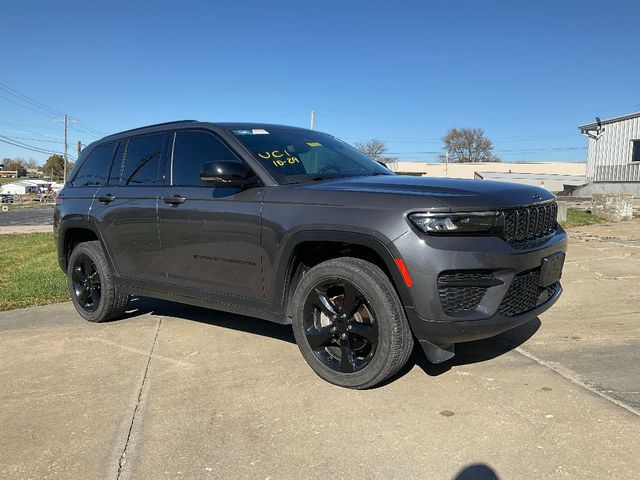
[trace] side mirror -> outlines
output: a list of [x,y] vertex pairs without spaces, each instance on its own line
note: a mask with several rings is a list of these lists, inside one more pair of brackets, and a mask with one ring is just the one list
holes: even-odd
[[207,162],[203,164],[201,168],[200,177],[203,182],[211,183],[216,185],[231,186],[247,186],[255,183],[255,179],[249,169],[242,163],[231,161],[217,161],[215,162]]

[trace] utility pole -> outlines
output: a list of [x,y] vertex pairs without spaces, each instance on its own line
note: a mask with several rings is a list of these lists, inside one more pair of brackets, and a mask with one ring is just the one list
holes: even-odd
[[67,150],[68,146],[67,141],[67,130],[68,119],[67,114],[64,114],[64,155],[63,178],[63,184],[66,184],[67,174]]
[[315,120],[315,115],[314,110],[311,110],[310,125],[310,129],[313,130],[314,130]]
[[448,172],[449,154],[447,150],[445,153],[445,174],[448,178]]
[[80,140],[78,140],[77,143],[77,158],[79,159],[81,152],[81,145],[82,145]]

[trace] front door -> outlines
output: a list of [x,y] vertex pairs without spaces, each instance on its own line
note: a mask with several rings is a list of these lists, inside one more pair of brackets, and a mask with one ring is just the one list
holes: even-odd
[[216,135],[204,130],[180,130],[175,133],[172,144],[172,158],[170,175],[171,185],[165,189],[159,204],[160,235],[168,281],[176,286],[217,295],[219,300],[233,302],[237,296],[260,301],[263,297],[262,288],[260,242],[260,211],[264,189],[260,187],[246,189],[212,186],[200,180],[200,171],[203,163],[215,161],[241,161]]

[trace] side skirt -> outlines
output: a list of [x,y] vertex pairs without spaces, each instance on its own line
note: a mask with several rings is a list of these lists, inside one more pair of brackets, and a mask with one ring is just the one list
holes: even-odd
[[[282,313],[273,312],[267,305],[262,306],[245,304],[237,302],[230,301],[228,295],[221,298],[221,296],[207,292],[195,291],[191,292],[181,291],[169,291],[160,284],[157,285],[150,282],[146,282],[142,285],[129,279],[121,278],[117,278],[116,283],[119,289],[125,293],[132,295],[138,295],[181,303],[196,306],[213,309],[236,314],[259,318],[281,324],[291,324],[291,320]],[[242,300],[239,296],[237,300]]]

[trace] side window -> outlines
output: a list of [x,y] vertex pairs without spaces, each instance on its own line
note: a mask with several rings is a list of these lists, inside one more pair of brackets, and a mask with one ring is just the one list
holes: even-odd
[[172,184],[180,186],[201,186],[205,185],[200,178],[200,172],[203,163],[217,161],[240,161],[223,142],[212,134],[201,131],[178,131],[175,135],[173,150],[172,177]]
[[632,161],[635,162],[640,162],[640,140],[633,140],[632,143]]
[[110,174],[108,184],[111,185],[119,185],[121,176],[122,166],[122,162],[126,148],[127,143],[126,139],[122,139],[118,144]]
[[122,172],[121,185],[157,185],[163,183],[162,176],[162,150],[165,137],[165,133],[161,134],[132,138],[128,142]]
[[72,182],[72,185],[76,187],[89,186],[96,186],[105,185],[107,180],[116,143],[112,142],[97,147],[90,153],[88,157],[81,166],[78,172]]

